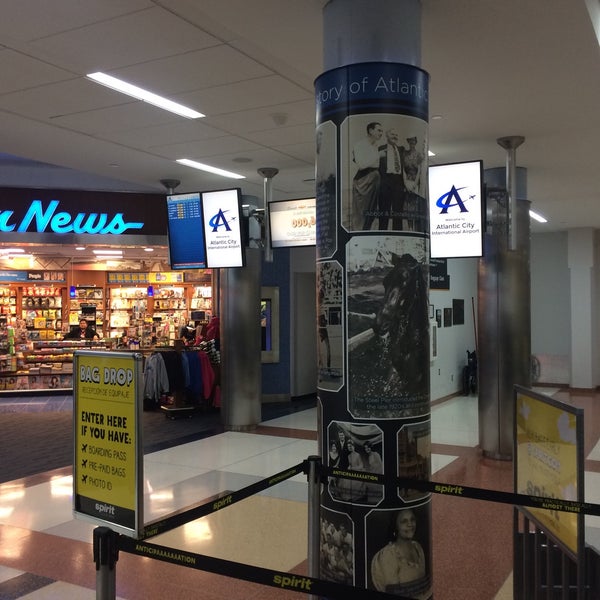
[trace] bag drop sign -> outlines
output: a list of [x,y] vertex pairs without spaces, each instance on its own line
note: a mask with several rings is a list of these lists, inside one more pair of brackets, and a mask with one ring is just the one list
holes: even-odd
[[142,468],[142,446],[139,433],[140,411],[141,402],[138,398],[140,389],[139,360],[134,354],[83,351],[75,353],[74,386],[74,438],[75,442],[74,485],[74,512],[126,529],[125,533],[136,532],[140,529],[142,500],[138,497],[142,488],[139,484]]

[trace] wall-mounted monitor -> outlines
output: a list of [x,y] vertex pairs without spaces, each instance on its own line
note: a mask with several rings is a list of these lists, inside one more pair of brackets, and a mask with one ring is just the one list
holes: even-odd
[[204,228],[204,239],[206,250],[206,260],[208,268],[243,267],[245,256],[241,222],[242,216],[241,191],[238,187],[234,189],[206,192],[201,193]]
[[191,269],[202,269],[207,267],[206,260],[201,193],[195,192],[186,194],[175,194],[167,196],[168,234],[170,265],[172,270]]
[[270,235],[270,243],[272,248],[311,246],[316,246],[316,198],[306,198],[305,199],[270,201],[268,212]]
[[430,238],[430,257],[437,258],[480,257],[483,251],[484,212],[483,207],[483,165],[481,160],[474,161],[430,166],[428,170]]

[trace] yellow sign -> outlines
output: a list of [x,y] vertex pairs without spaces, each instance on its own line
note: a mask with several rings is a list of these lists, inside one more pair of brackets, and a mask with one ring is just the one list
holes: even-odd
[[[578,473],[577,414],[524,392],[517,392],[516,413],[516,492],[528,495],[546,497],[572,501],[583,501],[578,492]],[[554,510],[531,508],[526,510],[539,522],[540,526],[553,536],[576,555],[578,548],[578,515]]]
[[75,511],[130,529],[137,529],[139,461],[139,450],[137,437],[139,404],[136,400],[138,387],[137,362],[135,355],[104,352],[76,352],[74,375],[74,437],[75,441],[74,490]]

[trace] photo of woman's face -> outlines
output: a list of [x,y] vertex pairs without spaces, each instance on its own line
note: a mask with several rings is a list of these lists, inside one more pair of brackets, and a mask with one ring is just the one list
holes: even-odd
[[404,539],[411,539],[414,537],[416,530],[416,518],[414,514],[411,510],[404,510],[398,514],[396,522],[396,530],[399,538]]

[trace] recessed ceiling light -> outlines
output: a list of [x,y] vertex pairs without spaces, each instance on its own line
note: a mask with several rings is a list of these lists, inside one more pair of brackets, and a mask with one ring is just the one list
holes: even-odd
[[101,72],[86,74],[86,77],[100,84],[125,94],[186,118],[194,119],[206,116],[201,113],[149,91],[124,81]]
[[143,251],[148,252],[152,252],[155,250],[152,248],[147,247],[143,249],[145,250]]
[[86,249],[86,247],[84,246],[77,246],[75,249],[78,251],[82,251]]
[[245,176],[235,173],[214,167],[209,165],[188,159],[177,159],[176,162],[197,169],[219,175],[225,177],[236,179],[244,179]]

